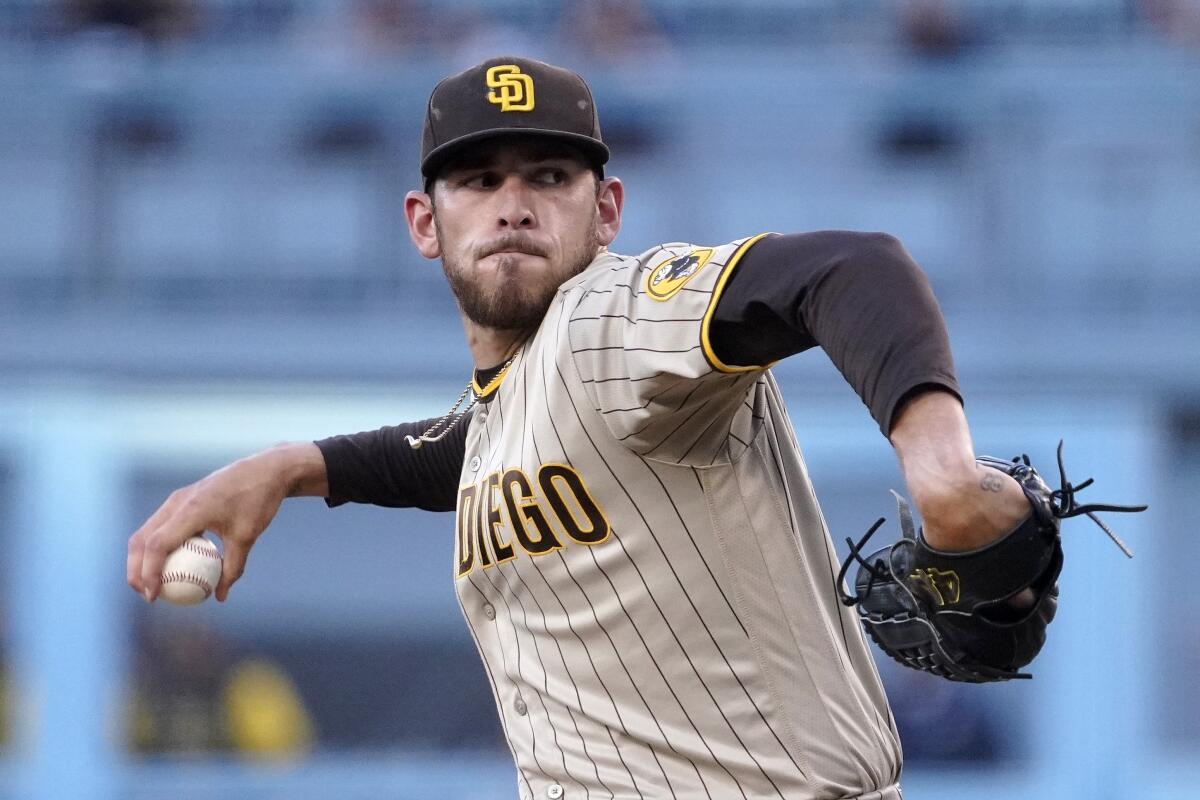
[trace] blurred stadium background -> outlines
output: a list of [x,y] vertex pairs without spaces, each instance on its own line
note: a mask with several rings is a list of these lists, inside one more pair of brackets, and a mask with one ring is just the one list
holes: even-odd
[[[493,54],[513,52],[567,64],[590,78],[630,201],[618,249],[633,253],[662,240],[718,242],[763,230],[872,229],[897,234],[929,272],[948,318],[979,451],[1007,457],[1025,450],[1050,472],[1060,435],[1074,479],[1095,475],[1102,500],[1152,503],[1150,513],[1113,520],[1138,555],[1128,563],[1097,529],[1069,524],[1061,614],[1031,682],[968,688],[881,665],[904,737],[906,797],[1193,798],[1200,783],[1200,598],[1192,572],[1200,556],[1194,506],[1200,474],[1200,11],[1196,0],[559,0],[0,0],[0,674],[0,798],[46,798],[512,798],[515,778],[480,664],[453,599],[448,516],[289,500],[226,606],[145,606],[123,585],[125,539],[171,490],[234,458],[284,439],[309,439],[442,413],[470,371],[457,318],[437,265],[422,262],[406,240],[402,195],[414,185],[423,102],[437,78]],[[888,509],[887,488],[901,485],[889,446],[822,354],[810,352],[777,368],[835,539],[857,534]]]

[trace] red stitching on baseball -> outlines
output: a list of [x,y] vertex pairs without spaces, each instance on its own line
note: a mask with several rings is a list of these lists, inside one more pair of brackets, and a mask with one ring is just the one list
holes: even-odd
[[203,556],[219,556],[219,552],[215,546],[210,542],[206,540],[202,540],[198,542],[189,539],[182,545],[185,549]]
[[202,589],[205,593],[206,598],[211,593],[212,589],[209,583],[202,578],[191,573],[171,571],[162,574],[162,580],[164,584],[169,582],[180,581],[193,584]]

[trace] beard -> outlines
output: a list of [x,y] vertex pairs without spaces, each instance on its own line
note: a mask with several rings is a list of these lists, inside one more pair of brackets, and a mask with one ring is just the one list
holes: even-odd
[[[463,314],[477,325],[500,330],[518,330],[533,329],[539,326],[562,283],[585,270],[595,257],[600,246],[594,223],[590,220],[584,235],[579,238],[577,245],[564,254],[564,262],[522,279],[517,255],[501,255],[494,278],[485,282],[469,268],[473,260],[486,257],[499,250],[515,248],[531,254],[546,257],[545,253],[527,241],[523,235],[515,233],[491,243],[481,253],[452,257],[442,255],[443,270]],[[449,252],[441,242],[443,254]]]

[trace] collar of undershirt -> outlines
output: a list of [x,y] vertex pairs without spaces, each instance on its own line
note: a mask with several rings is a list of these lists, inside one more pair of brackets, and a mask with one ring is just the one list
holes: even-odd
[[512,362],[512,358],[502,363],[486,369],[476,369],[473,376],[471,388],[478,403],[488,403],[495,395],[503,381],[509,367]]

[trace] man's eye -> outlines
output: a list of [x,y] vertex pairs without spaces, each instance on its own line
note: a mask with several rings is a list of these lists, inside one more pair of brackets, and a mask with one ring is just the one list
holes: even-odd
[[549,185],[557,185],[563,183],[566,179],[566,174],[564,170],[556,168],[547,168],[539,170],[535,173],[535,180],[539,183]]
[[463,182],[463,185],[470,188],[492,188],[499,182],[493,173],[480,173],[466,178]]

